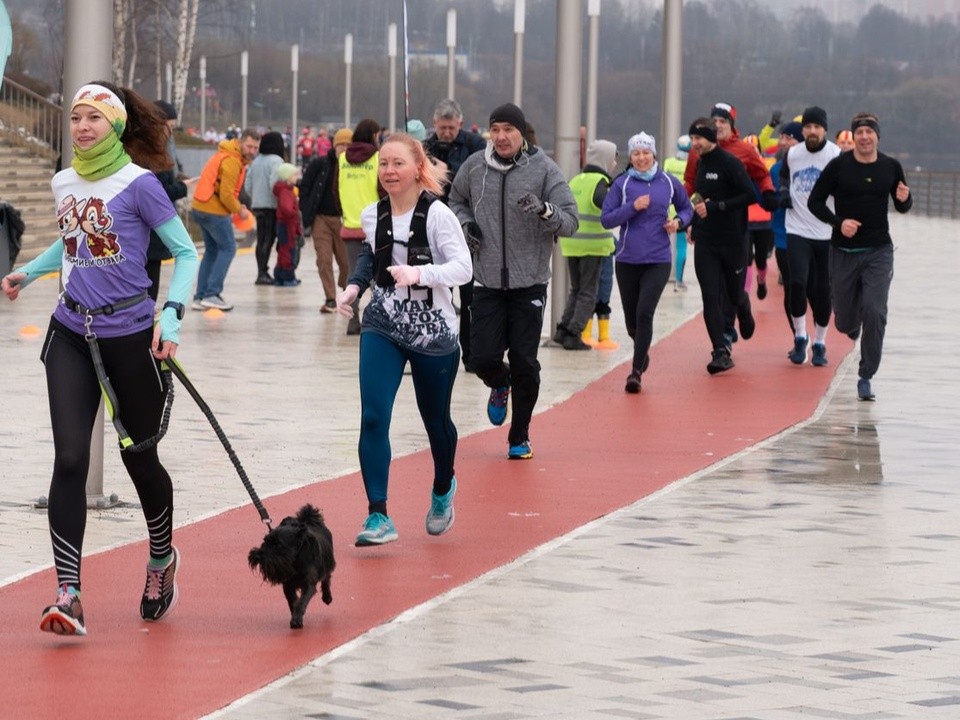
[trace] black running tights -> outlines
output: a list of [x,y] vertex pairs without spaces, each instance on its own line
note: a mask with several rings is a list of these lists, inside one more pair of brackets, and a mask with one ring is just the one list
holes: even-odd
[[[58,584],[80,585],[80,563],[86,516],[86,481],[89,467],[91,439],[101,395],[97,377],[86,340],[54,319],[50,325],[41,356],[46,371],[55,456],[53,474],[49,494],[48,517]],[[120,419],[135,444],[158,433],[165,398],[164,385],[158,364],[150,352],[151,329],[120,338],[101,338],[98,342],[107,375],[117,395]],[[173,495],[171,479],[160,462],[155,446],[141,453],[121,451],[121,458],[136,488],[148,526],[151,558],[164,558],[171,552]],[[116,437],[108,424],[106,436],[112,440]]]

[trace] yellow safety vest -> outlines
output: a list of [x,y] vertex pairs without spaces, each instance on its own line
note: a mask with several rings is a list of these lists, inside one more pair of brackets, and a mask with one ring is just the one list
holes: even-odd
[[561,254],[566,257],[607,256],[613,252],[615,247],[614,234],[609,230],[604,228],[600,222],[601,208],[595,205],[593,198],[598,182],[609,182],[605,174],[594,172],[583,172],[571,179],[569,185],[578,207],[579,228],[572,237],[560,237]]
[[339,155],[338,180],[339,196],[343,219],[343,228],[356,230],[361,228],[360,216],[363,209],[372,203],[376,203],[379,199],[377,187],[378,177],[378,151],[367,160],[359,164],[351,164],[346,161],[346,153]]

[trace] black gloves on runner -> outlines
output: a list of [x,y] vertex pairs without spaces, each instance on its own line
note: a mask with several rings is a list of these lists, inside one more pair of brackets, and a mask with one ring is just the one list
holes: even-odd
[[471,254],[475,254],[478,250],[483,237],[482,232],[478,224],[474,221],[469,221],[462,226],[468,248]]
[[518,205],[521,210],[526,213],[538,215],[542,219],[546,219],[553,215],[554,211],[552,204],[543,201],[532,193],[528,192],[518,199]]

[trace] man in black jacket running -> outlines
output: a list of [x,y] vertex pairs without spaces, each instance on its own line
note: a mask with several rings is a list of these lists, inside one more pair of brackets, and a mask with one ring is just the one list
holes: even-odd
[[748,259],[744,242],[747,220],[747,206],[756,200],[754,187],[742,163],[734,156],[718,146],[714,121],[708,118],[699,118],[689,128],[691,143],[700,157],[691,200],[695,210],[692,235],[695,245],[694,267],[701,288],[704,320],[712,345],[712,358],[706,369],[711,375],[731,369],[734,365],[724,334],[725,325],[723,297],[728,298],[730,307],[736,307],[741,334],[745,340],[752,337],[755,327],[748,296],[744,289],[744,272]]

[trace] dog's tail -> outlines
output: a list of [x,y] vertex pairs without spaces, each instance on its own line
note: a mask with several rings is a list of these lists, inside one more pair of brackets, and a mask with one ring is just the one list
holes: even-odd
[[324,521],[323,517],[320,511],[311,504],[305,504],[299,511],[296,517],[298,521],[307,525],[315,526],[323,523]]

